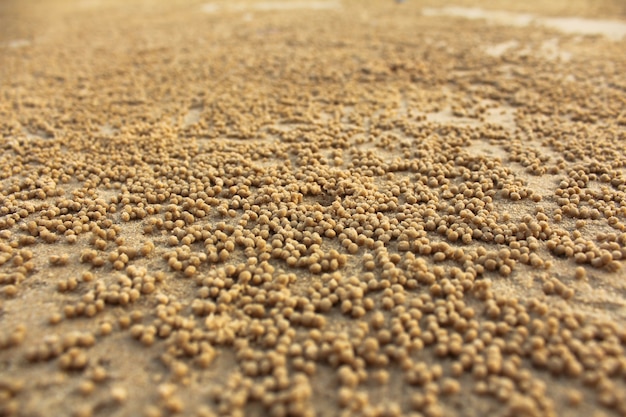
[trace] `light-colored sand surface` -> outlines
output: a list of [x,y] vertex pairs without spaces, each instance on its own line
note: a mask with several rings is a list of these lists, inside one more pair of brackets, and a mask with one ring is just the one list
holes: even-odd
[[495,2],[475,0],[444,4],[433,1],[172,1],[29,0],[0,2],[0,416],[402,416],[621,416],[626,412],[626,9],[622,1]]

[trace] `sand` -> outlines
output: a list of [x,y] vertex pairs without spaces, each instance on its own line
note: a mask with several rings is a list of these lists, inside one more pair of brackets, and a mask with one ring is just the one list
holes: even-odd
[[432,1],[167,1],[3,1],[0,10],[0,416],[402,416],[626,416],[626,9],[620,1],[516,2],[459,1],[450,5]]

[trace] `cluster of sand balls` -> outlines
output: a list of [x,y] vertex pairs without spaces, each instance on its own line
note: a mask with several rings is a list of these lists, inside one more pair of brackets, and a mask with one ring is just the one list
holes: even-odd
[[[0,416],[97,415],[298,416],[332,415],[437,417],[480,414],[504,416],[626,415],[626,347],[624,267],[626,256],[626,162],[621,69],[626,63],[617,46],[601,39],[561,37],[578,55],[566,64],[512,51],[501,57],[489,57],[477,46],[508,36],[536,44],[549,35],[536,29],[504,28],[497,35],[477,23],[420,17],[417,5],[368,5],[359,22],[340,12],[272,12],[246,22],[243,30],[232,31],[240,12],[216,16],[158,10],[145,19],[114,8],[107,13],[71,9],[76,26],[55,26],[46,39],[20,49],[2,48],[2,75],[13,81],[0,96],[0,368]],[[86,28],[118,26],[124,22],[138,31],[119,33]],[[99,45],[105,53],[86,53],[83,45]],[[588,80],[584,84],[567,81],[565,73]],[[464,36],[449,30],[451,24],[464,26]],[[492,118],[508,109],[512,120]],[[162,21],[177,27],[175,32],[163,29]],[[587,59],[603,64],[589,69]]]

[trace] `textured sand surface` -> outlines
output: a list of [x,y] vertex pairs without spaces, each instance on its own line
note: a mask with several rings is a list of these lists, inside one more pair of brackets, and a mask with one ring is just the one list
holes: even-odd
[[622,1],[499,1],[462,1],[444,5],[435,1],[168,1],[29,0],[0,2],[0,416],[267,416],[626,416],[626,7]]

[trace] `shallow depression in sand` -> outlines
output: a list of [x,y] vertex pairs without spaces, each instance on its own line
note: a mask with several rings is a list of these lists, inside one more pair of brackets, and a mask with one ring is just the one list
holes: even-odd
[[230,2],[225,6],[215,3],[207,3],[202,6],[202,10],[207,13],[215,13],[223,10],[230,11],[275,11],[298,10],[331,10],[341,8],[341,2],[337,1],[278,1],[250,2],[246,3],[242,2]]
[[565,33],[587,35],[602,35],[612,40],[621,40],[626,34],[626,22],[614,20],[607,20],[591,19],[576,17],[543,17],[531,14],[523,13],[514,13],[506,11],[490,10],[479,8],[455,7],[445,7],[441,8],[425,8],[421,10],[424,16],[443,16],[460,17],[470,19],[483,19],[498,24],[517,26],[523,27],[535,24],[556,29]]
[[11,40],[3,43],[3,46],[4,45],[10,48],[21,48],[29,46],[33,43],[32,42],[26,39],[14,39],[16,40]]

